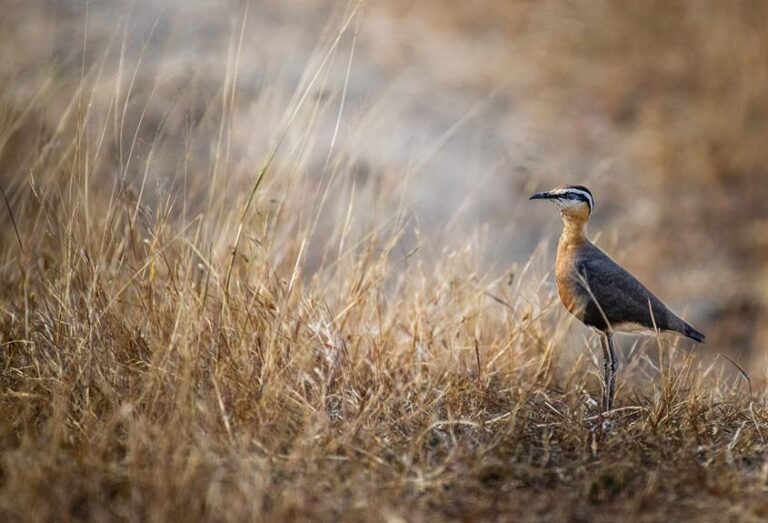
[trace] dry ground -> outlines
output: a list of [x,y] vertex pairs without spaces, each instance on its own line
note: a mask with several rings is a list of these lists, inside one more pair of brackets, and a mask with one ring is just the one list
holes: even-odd
[[[339,6],[307,1],[293,13],[273,1],[244,5],[201,1],[192,9],[142,23],[140,9],[127,18],[93,4],[84,26],[84,4],[11,2],[4,5],[0,102],[1,215],[0,295],[0,520],[417,521],[421,520],[592,521],[760,521],[768,518],[768,404],[764,376],[765,216],[762,142],[753,137],[766,127],[762,36],[763,3],[656,4],[657,15],[613,2],[479,4],[470,13],[462,2]],[[619,196],[597,200],[604,224],[615,218],[618,232],[601,236],[603,245],[631,244],[623,254],[677,303],[704,302],[688,312],[714,340],[701,350],[674,338],[624,339],[617,408],[604,419],[595,409],[600,390],[596,338],[565,316],[551,283],[552,248],[531,238],[555,234],[555,212],[522,207],[527,189],[552,183],[570,159],[587,165],[606,145],[633,167],[622,179],[586,167],[587,177]],[[539,129],[505,123],[503,113],[538,89],[530,108],[513,113]],[[691,231],[680,240],[664,234],[636,245],[643,232],[672,226]],[[268,32],[301,15],[314,31]],[[477,98],[486,125],[463,135]],[[281,66],[255,51],[265,40],[274,41]],[[375,82],[354,83],[355,52]],[[455,51],[453,67],[434,66],[443,47]],[[750,383],[718,352],[727,352],[751,372]],[[431,84],[417,83],[419,63],[432,63]],[[726,62],[728,79],[749,71],[750,82],[723,81],[716,71]],[[459,161],[475,166],[471,177],[449,170]],[[429,94],[455,108],[459,115],[429,105]],[[500,158],[467,161],[486,147]],[[693,275],[663,277],[673,264]],[[534,154],[515,137],[531,132]],[[395,128],[392,116],[407,113],[409,125]],[[303,61],[284,50],[307,45]],[[536,162],[529,157],[553,151],[561,155]],[[437,133],[419,140],[420,122]],[[386,55],[386,35],[400,43]],[[584,32],[596,20],[605,30]],[[477,75],[455,74],[460,65]]]

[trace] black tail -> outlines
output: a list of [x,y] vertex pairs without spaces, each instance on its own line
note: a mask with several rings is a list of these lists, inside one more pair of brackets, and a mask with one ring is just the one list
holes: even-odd
[[683,332],[682,333],[687,337],[699,343],[704,343],[706,338],[705,334],[698,331],[690,325],[686,324]]

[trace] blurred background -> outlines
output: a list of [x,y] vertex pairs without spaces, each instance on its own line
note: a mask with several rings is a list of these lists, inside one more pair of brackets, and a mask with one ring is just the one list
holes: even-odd
[[[526,200],[530,193],[564,183],[586,184],[594,193],[597,207],[589,230],[596,242],[708,335],[708,346],[727,353],[758,375],[765,375],[768,303],[768,1],[542,1],[379,0],[359,4],[319,0],[234,2],[225,0],[59,1],[3,0],[0,7],[0,177],[12,207],[18,204],[22,185],[33,183],[47,154],[65,145],[50,139],[62,129],[84,134],[77,147],[104,150],[99,165],[88,165],[94,198],[108,198],[115,182],[146,209],[158,208],[158,200],[183,193],[183,205],[167,205],[180,217],[232,207],[230,198],[248,192],[270,152],[278,150],[264,188],[279,198],[286,187],[299,186],[325,199],[312,256],[320,257],[323,233],[344,218],[350,198],[355,200],[353,226],[367,231],[404,209],[408,217],[403,251],[418,249],[425,260],[438,260],[444,245],[459,246],[480,235],[482,266],[500,273],[528,260],[540,245],[551,262],[561,223],[553,207]],[[3,212],[3,241],[13,241],[7,213]],[[100,123],[83,132],[77,122],[84,117]]]

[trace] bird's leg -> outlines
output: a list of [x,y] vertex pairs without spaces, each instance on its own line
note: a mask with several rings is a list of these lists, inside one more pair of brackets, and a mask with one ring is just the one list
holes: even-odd
[[604,388],[603,393],[602,406],[603,412],[610,410],[612,402],[611,385],[613,378],[613,362],[611,346],[609,335],[608,333],[602,333],[600,337],[601,346],[603,354],[603,369],[604,373],[603,378],[603,382]]
[[604,407],[607,406],[606,410],[611,410],[616,390],[616,376],[618,369],[618,359],[616,355],[613,339],[613,334],[607,331],[604,335],[603,349],[604,355],[608,355],[609,364],[604,364],[606,368],[605,370],[606,378],[605,390],[606,400]]
[[616,396],[616,375],[619,370],[619,358],[616,357],[616,349],[613,344],[613,334],[609,333],[605,336],[608,341],[608,350],[611,354],[611,384],[608,389],[609,397],[608,405],[609,411],[613,406],[613,400]]

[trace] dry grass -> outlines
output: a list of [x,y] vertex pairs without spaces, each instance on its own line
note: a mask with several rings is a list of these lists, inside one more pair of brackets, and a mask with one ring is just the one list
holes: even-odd
[[[475,519],[580,521],[697,519],[754,521],[768,518],[767,401],[763,386],[751,387],[719,360],[711,360],[669,337],[625,346],[617,408],[606,423],[595,411],[599,387],[596,341],[570,325],[549,283],[547,250],[537,250],[527,262],[501,271],[484,260],[488,232],[463,236],[450,229],[423,234],[402,199],[397,173],[363,173],[356,159],[330,151],[318,172],[307,166],[306,150],[314,144],[318,114],[338,111],[339,96],[314,96],[324,77],[326,64],[350,12],[341,12],[319,46],[298,95],[288,103],[283,124],[250,151],[238,151],[229,131],[243,124],[237,114],[238,25],[220,84],[212,92],[190,81],[171,102],[154,97],[164,86],[132,86],[132,65],[119,62],[119,40],[72,84],[49,71],[38,94],[22,102],[10,89],[0,102],[0,151],[15,175],[3,179],[7,202],[0,257],[0,516],[5,520],[468,520]],[[275,110],[268,91],[254,102],[258,115]],[[19,85],[17,76],[5,76],[4,85]]]

